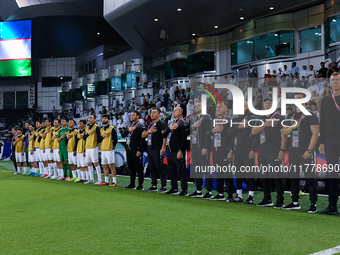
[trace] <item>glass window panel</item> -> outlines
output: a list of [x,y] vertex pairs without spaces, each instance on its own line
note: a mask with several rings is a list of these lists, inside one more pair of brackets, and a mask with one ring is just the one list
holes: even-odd
[[293,55],[294,53],[294,31],[281,31],[279,32],[280,38],[280,42],[279,46],[276,46],[276,54],[279,55]]
[[320,50],[321,48],[321,28],[320,26],[316,26],[316,27],[309,29],[304,30],[300,32],[300,53],[303,53],[311,51]]
[[271,33],[257,37],[253,38],[255,52],[254,56],[254,60],[257,60],[276,56],[277,54],[276,50],[279,43],[279,34],[275,33]]
[[329,31],[330,33],[329,44],[333,43],[338,42],[340,41],[340,16],[336,16],[331,18],[326,23],[330,24],[329,25]]
[[231,49],[231,53],[232,65],[238,64],[251,61],[254,59],[252,58],[253,52],[253,40],[251,39],[243,41],[242,41],[235,43],[232,44]]

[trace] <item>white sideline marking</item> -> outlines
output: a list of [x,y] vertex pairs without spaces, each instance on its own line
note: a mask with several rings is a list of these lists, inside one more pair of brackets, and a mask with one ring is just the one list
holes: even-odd
[[326,250],[320,251],[309,255],[330,255],[338,253],[340,253],[340,245]]

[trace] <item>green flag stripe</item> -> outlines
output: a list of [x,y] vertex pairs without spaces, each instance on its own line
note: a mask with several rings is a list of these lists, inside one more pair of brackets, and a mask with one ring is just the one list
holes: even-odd
[[0,61],[0,77],[10,77],[27,76],[31,76],[31,59],[27,59],[29,60],[8,60]]

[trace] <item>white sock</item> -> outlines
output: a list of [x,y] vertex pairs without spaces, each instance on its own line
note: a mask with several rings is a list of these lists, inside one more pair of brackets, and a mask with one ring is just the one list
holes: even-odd
[[249,191],[249,196],[255,197],[254,196],[254,191]]
[[61,177],[62,177],[62,169],[57,169],[58,173],[58,176]]
[[224,196],[224,194],[223,193],[219,193],[219,196]]
[[59,172],[59,171],[56,166],[54,166],[53,175],[55,177],[57,177]]
[[86,175],[85,179],[88,180],[89,180],[89,171],[85,171],[85,175]]
[[203,192],[198,190],[197,189],[197,193],[200,194]]
[[76,178],[76,174],[77,175],[75,170],[73,170],[72,173],[72,178]]
[[21,173],[21,167],[17,167],[17,172],[20,173]]
[[96,167],[97,177],[99,182],[102,182],[101,169],[99,165]]
[[116,183],[116,176],[114,177],[112,177],[114,183]]
[[24,174],[28,173],[27,172],[27,167],[24,167]]
[[81,179],[81,173],[80,169],[78,169],[76,170],[78,177],[76,178]]
[[52,163],[53,166],[56,171],[57,169],[57,164],[56,163]]
[[85,171],[81,171],[81,179],[84,180],[85,180]]
[[237,191],[237,196],[241,198],[242,198],[242,189],[238,190]]
[[44,174],[48,174],[49,173],[49,169],[50,168],[46,167],[44,169]]
[[298,202],[293,202],[294,205],[298,205]]
[[39,162],[39,166],[40,174],[43,174],[44,172],[44,166],[42,162]]
[[92,180],[94,180],[93,171],[93,166],[89,166],[88,169],[89,174],[90,178],[90,180],[94,181]]
[[53,167],[52,163],[50,163],[48,164],[49,168],[48,166],[49,171],[49,175],[52,176],[53,174]]
[[109,176],[105,176],[105,182],[108,183],[109,183]]

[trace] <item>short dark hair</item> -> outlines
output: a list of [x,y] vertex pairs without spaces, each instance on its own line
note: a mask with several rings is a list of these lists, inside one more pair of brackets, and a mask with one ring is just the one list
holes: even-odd
[[94,117],[95,120],[96,118],[95,114],[90,114],[89,117],[92,116]]
[[135,110],[131,111],[136,114],[136,115],[140,117],[141,116],[139,111]]
[[110,116],[108,114],[104,114],[103,113],[102,118],[105,118],[110,119]]
[[161,114],[161,113],[160,109],[156,108],[154,108],[153,110],[152,108],[152,112],[154,110],[158,111],[159,114]]
[[71,121],[76,125],[77,125],[76,121],[73,119],[68,120]]
[[17,131],[21,131],[22,132],[23,131],[21,127],[16,127],[15,130]]
[[48,118],[44,121],[49,121],[51,124],[52,120],[49,118]]
[[86,120],[80,120],[79,123],[82,123],[86,125],[87,121],[86,123]]
[[54,121],[58,121],[58,123],[60,123],[60,119],[56,119],[58,118],[54,119]]
[[313,101],[310,101],[309,104],[310,106],[314,105],[317,109],[317,103]]
[[68,122],[67,118],[63,117],[62,116],[61,121],[64,120],[67,122]]
[[35,130],[36,126],[33,124],[29,124],[29,126],[32,126]]
[[41,121],[40,120],[36,120],[36,124],[37,122],[41,124]]

